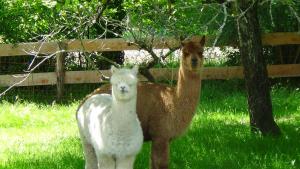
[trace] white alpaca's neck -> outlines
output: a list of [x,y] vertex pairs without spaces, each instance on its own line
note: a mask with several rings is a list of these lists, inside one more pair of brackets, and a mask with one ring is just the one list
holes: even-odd
[[129,100],[124,101],[122,100],[118,100],[113,94],[112,97],[112,116],[115,120],[115,122],[122,123],[127,123],[131,121],[136,120],[137,115],[136,112],[136,97],[134,97]]
[[129,99],[131,100],[127,100],[125,101],[116,99],[113,95],[112,98],[112,108],[113,112],[119,114],[120,112],[125,113],[135,114],[136,112],[136,97]]
[[116,133],[120,136],[120,135],[127,136],[131,135],[137,131],[137,125],[139,125],[139,123],[137,123],[136,104],[136,97],[129,99],[131,100],[121,101],[117,99],[112,94],[112,107],[111,112],[112,110],[111,118],[112,118],[110,122],[111,126]]

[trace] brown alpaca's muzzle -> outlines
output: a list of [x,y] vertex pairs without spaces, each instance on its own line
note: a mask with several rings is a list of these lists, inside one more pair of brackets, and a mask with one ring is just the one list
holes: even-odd
[[188,65],[190,71],[195,72],[197,72],[201,69],[202,65],[202,59],[200,58],[191,58],[189,63],[189,67]]
[[191,61],[191,66],[193,69],[197,68],[198,64],[198,59],[194,58],[192,58]]

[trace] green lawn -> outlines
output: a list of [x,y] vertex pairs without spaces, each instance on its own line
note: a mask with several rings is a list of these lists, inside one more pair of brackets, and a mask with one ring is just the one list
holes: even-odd
[[[276,120],[283,132],[283,136],[277,139],[271,138],[264,138],[258,135],[251,135],[249,132],[246,95],[244,90],[238,82],[230,81],[225,82],[205,81],[203,86],[200,103],[195,117],[186,135],[174,141],[171,146],[171,155],[170,168],[177,169],[216,169],[220,168],[229,169],[244,169],[279,168],[286,169],[300,168],[300,92],[299,88],[293,88],[273,87],[272,91],[273,107]],[[33,102],[27,100],[13,103],[4,101],[0,102],[0,168],[11,169],[71,169],[73,168],[84,169],[84,161],[77,128],[75,121],[75,111],[78,105],[78,101],[66,104],[44,104]],[[138,157],[136,162],[135,169],[141,169],[148,168],[150,143],[146,143]]]

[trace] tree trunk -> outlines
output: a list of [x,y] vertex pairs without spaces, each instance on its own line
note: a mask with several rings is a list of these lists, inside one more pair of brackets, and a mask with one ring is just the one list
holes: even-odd
[[241,54],[242,63],[244,67],[244,72],[247,91],[248,97],[248,103],[250,115],[250,124],[252,132],[260,131],[264,135],[272,135],[277,136],[281,133],[279,128],[277,124],[275,123],[272,112],[272,107],[268,77],[265,59],[263,55],[262,45],[261,38],[260,30],[257,13],[257,8],[258,0],[238,0],[236,6],[238,11],[240,11],[237,21],[239,41],[239,47]]

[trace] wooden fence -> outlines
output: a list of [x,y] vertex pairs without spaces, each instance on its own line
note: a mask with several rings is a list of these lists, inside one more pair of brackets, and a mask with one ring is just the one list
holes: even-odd
[[[27,55],[31,52],[37,52],[40,54],[52,54],[58,51],[71,52],[76,52],[80,51],[84,52],[107,51],[139,50],[139,48],[133,44],[121,39],[98,39],[94,40],[70,40],[59,42],[33,43],[5,44],[0,45],[0,57],[7,56],[14,56]],[[57,84],[58,96],[62,95],[63,91],[63,84],[94,83],[100,83],[100,76],[99,71],[64,71],[64,53],[56,53],[56,72],[38,73],[33,73],[23,82],[16,86],[56,85]],[[220,79],[243,78],[243,68],[240,66],[234,66],[230,67],[208,67],[203,69],[203,79]],[[262,39],[263,45],[267,46],[271,46],[289,44],[300,44],[300,33],[274,33],[262,35]],[[300,64],[288,64],[286,65],[269,65],[268,68],[269,77],[293,77],[300,76]],[[177,79],[177,69],[152,69],[151,72],[156,79]],[[0,75],[0,86],[10,86],[25,78],[20,75]],[[154,41],[154,48],[161,49],[178,46],[179,42],[171,38],[164,41]],[[109,76],[110,72],[103,69],[102,73]],[[208,37],[208,41],[212,41],[213,38]],[[142,77],[139,77],[143,80],[146,80]]]

